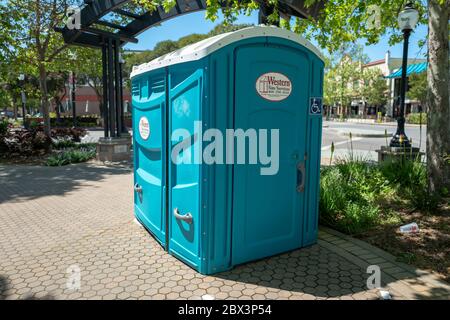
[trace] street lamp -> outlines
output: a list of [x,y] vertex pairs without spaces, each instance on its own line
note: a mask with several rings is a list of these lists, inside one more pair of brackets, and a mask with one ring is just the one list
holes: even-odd
[[402,30],[404,38],[403,53],[402,70],[400,94],[400,111],[397,120],[398,126],[395,134],[390,143],[390,147],[412,147],[406,135],[405,130],[405,101],[407,85],[406,77],[407,75],[408,50],[410,34],[418,22],[419,18],[419,12],[413,7],[412,3],[408,3],[400,13],[398,19],[399,28]]
[[23,124],[24,128],[27,128],[26,115],[26,97],[24,89],[25,74],[19,74],[18,78],[21,89],[21,96],[22,108],[22,112]]
[[[73,127],[77,127],[77,123],[76,102],[76,79],[75,72],[71,71],[69,75],[69,88],[71,104],[72,109]],[[73,61],[77,61],[77,57],[76,53],[72,52],[70,53],[69,54],[69,59]]]

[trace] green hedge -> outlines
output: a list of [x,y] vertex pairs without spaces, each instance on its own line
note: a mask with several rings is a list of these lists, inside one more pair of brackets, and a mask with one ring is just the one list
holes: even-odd
[[[427,114],[425,113],[409,113],[406,118],[406,122],[410,124],[421,124],[419,123],[426,124],[427,122]],[[422,116],[422,122],[420,122],[421,118]]]
[[52,155],[47,158],[45,165],[50,166],[62,166],[74,163],[79,163],[88,161],[92,159],[96,156],[95,144],[78,144],[69,148],[63,148],[62,150],[58,151]]
[[[100,117],[94,116],[77,116],[77,126],[87,128],[92,127],[96,127],[98,126],[97,122]],[[73,121],[72,117],[61,117],[59,123],[56,118],[51,118],[50,123],[51,127],[73,127]],[[31,128],[40,125],[43,123],[43,118],[39,117],[36,118],[32,117],[31,118],[27,118]]]
[[398,223],[398,218],[389,205],[393,201],[400,201],[412,209],[431,211],[438,206],[438,197],[428,194],[426,168],[424,164],[418,161],[397,161],[387,162],[380,165],[357,160],[346,159],[339,161],[335,166],[325,167],[321,169],[320,194],[320,217],[321,223],[346,233],[351,234],[361,233],[379,225],[387,223]]

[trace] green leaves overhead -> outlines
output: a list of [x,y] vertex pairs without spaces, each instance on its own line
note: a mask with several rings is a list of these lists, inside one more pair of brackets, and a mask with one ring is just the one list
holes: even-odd
[[419,102],[423,105],[425,104],[427,96],[427,76],[426,72],[425,72],[418,74],[414,74],[409,77],[409,86],[408,97],[414,100],[420,101]]
[[[326,1],[325,8],[316,21],[309,19],[295,19],[287,20],[281,19],[278,10],[278,0],[266,0],[266,4],[274,8],[274,12],[268,18],[271,23],[280,21],[282,27],[301,34],[308,39],[314,38],[322,48],[326,48],[331,52],[339,48],[343,43],[354,42],[360,38],[366,39],[366,44],[373,44],[378,42],[382,36],[389,35],[391,44],[399,42],[402,38],[397,26],[397,20],[398,14],[405,4],[405,0],[367,0],[363,1],[351,0],[336,0]],[[219,0],[207,0],[206,18],[214,22],[218,17],[218,12],[222,12],[226,23],[233,23],[239,14],[248,14],[259,8],[259,4],[253,0],[226,0],[227,4],[223,9]],[[167,11],[174,7],[175,0],[133,0],[148,9],[153,10],[160,5]],[[424,1],[416,1],[415,5],[419,10],[421,18],[421,23],[426,23],[426,10]],[[309,7],[319,0],[305,0],[305,6]],[[439,0],[443,4],[446,0]]]

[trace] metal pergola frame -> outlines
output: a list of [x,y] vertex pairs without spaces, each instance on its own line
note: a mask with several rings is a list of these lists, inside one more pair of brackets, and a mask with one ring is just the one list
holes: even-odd
[[[70,29],[66,26],[57,29],[62,35],[66,44],[91,47],[101,49],[102,53],[103,86],[104,132],[106,138],[114,138],[119,137],[127,131],[124,125],[122,75],[122,65],[120,61],[120,47],[129,42],[134,43],[138,42],[137,36],[144,31],[163,22],[181,15],[206,9],[206,0],[176,0],[176,4],[169,12],[165,12],[162,6],[157,7],[154,11],[144,11],[139,14],[126,9],[131,0],[84,0],[84,5],[79,13],[80,23],[79,28]],[[324,1],[319,1],[307,8],[304,4],[305,0],[279,0],[278,9],[282,16],[294,16],[302,18],[312,17],[316,18],[324,6]],[[265,0],[255,0],[260,4],[259,23],[267,24],[267,16],[273,12],[273,8],[267,5]],[[128,20],[127,24],[120,24],[107,18],[110,13]],[[223,1],[222,7],[226,7],[227,2]]]

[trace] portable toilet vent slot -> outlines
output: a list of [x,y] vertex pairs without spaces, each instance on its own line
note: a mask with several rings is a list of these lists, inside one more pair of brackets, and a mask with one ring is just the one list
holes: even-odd
[[289,31],[274,27],[259,26],[247,28],[206,39],[134,68],[131,75],[133,113],[135,216],[170,253],[203,274],[210,274],[227,270],[237,265],[311,245],[317,242],[320,159],[322,122],[322,93],[324,62],[320,52],[303,38]]

